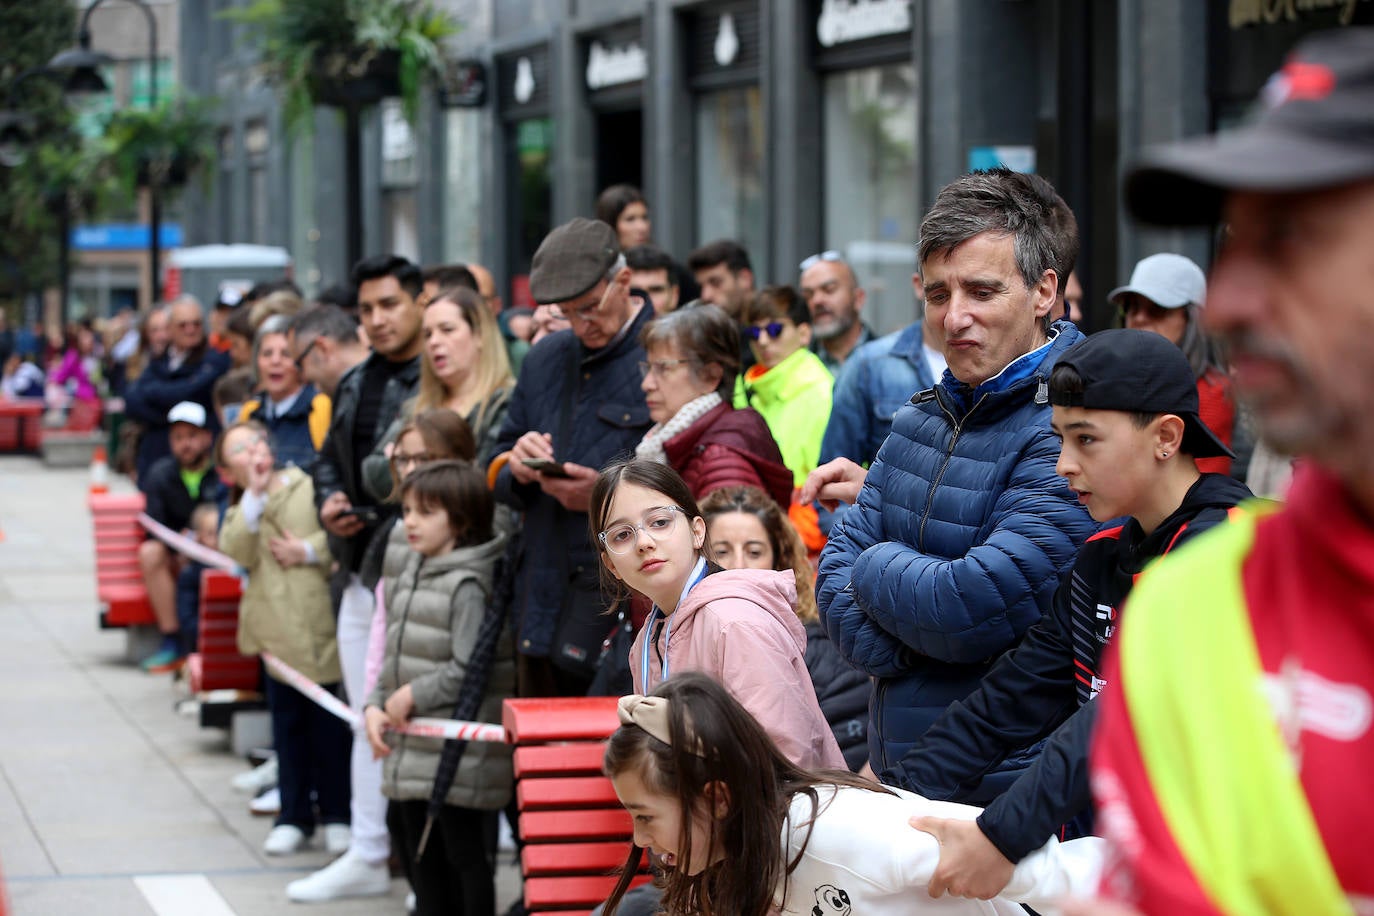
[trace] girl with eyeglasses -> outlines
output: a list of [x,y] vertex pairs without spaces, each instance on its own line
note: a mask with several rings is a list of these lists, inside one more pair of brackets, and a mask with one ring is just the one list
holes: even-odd
[[698,669],[716,678],[761,721],[784,755],[800,767],[845,767],[845,761],[818,704],[805,662],[806,634],[796,614],[797,586],[792,571],[723,570],[708,557],[706,523],[690,490],[680,476],[666,465],[634,459],[605,468],[593,489],[589,513],[591,535],[603,561],[602,584],[619,603],[638,593],[654,604],[629,653],[634,690],[642,694],[676,673]]
[[[332,559],[316,513],[312,477],[297,467],[278,468],[266,427],[256,421],[243,419],[222,433],[214,453],[217,466],[234,484],[234,504],[227,511],[220,533],[220,549],[245,568],[249,576],[239,607],[238,649],[249,656],[266,650],[337,695],[341,674],[327,575]],[[350,814],[349,759],[352,737],[346,724],[270,674],[265,679],[274,746],[277,754],[281,811],[262,848],[267,855],[289,855],[307,846],[318,825],[322,825],[327,852],[340,853],[348,848]]]

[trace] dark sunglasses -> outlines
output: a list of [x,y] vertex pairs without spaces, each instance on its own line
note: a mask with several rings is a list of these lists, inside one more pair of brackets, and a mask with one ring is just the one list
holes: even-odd
[[758,341],[761,337],[765,330],[771,339],[777,339],[785,329],[784,323],[780,321],[774,321],[762,326],[748,326],[744,329],[747,336],[753,340]]

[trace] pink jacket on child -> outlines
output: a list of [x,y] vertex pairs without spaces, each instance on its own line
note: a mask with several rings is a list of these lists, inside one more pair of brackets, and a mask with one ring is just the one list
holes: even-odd
[[[792,571],[726,570],[705,577],[692,588],[657,634],[658,644],[649,650],[649,691],[664,679],[661,657],[667,660],[668,676],[693,669],[714,676],[755,718],[790,761],[805,769],[830,768],[847,770],[846,763],[817,701],[804,658],[806,633],[794,610],[796,599],[795,575]],[[647,627],[639,633],[630,651],[630,665],[636,693],[646,692],[641,668]]]

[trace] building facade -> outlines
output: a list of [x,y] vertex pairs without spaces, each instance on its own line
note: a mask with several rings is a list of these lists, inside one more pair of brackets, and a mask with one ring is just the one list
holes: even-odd
[[[795,283],[801,259],[828,248],[843,252],[870,293],[864,316],[880,331],[898,328],[916,317],[911,285],[920,217],[941,186],[969,169],[998,163],[1039,172],[1052,180],[1078,215],[1083,243],[1079,264],[1094,329],[1114,320],[1102,298],[1146,254],[1169,248],[1208,261],[1208,236],[1147,230],[1125,221],[1119,206],[1121,168],[1142,145],[1196,134],[1238,117],[1297,36],[1318,28],[1370,22],[1371,0],[843,0],[452,0],[444,5],[465,24],[449,51],[486,93],[438,92],[411,126],[388,104],[369,111],[364,124],[363,197],[365,251],[394,250],[425,262],[477,260],[494,268],[508,303],[526,303],[530,257],[547,230],[576,215],[591,215],[598,190],[621,181],[642,186],[649,201],[655,242],[679,259],[710,238],[733,237],[747,245],[761,281]],[[342,228],[342,133],[336,113],[320,109],[311,136],[285,136],[272,90],[251,78],[251,49],[236,45],[214,2],[187,5],[182,14],[183,82],[226,101],[220,173],[208,198],[186,209],[185,242],[239,241],[283,245],[293,252],[298,280],[310,291],[347,275]]]

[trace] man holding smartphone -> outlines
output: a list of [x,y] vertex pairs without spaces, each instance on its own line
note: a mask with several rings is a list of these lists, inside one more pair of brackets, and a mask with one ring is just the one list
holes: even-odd
[[638,339],[643,326],[655,316],[646,294],[630,288],[630,272],[611,226],[580,217],[551,231],[534,255],[529,289],[538,303],[556,308],[572,325],[537,342],[524,361],[497,447],[496,497],[525,514],[524,541],[515,576],[515,605],[520,693],[525,696],[583,695],[588,690],[609,626],[599,585],[599,564],[588,537],[586,509],[599,469],[612,459],[630,454],[652,424],[641,388],[638,363],[646,357]]
[[[385,514],[396,509],[371,506],[362,485],[361,465],[418,386],[423,308],[416,300],[422,289],[421,268],[401,256],[389,255],[365,259],[354,266],[352,280],[358,292],[359,318],[371,345],[372,354],[340,376],[334,395],[332,422],[312,472],[321,524],[329,534],[331,552],[339,561],[338,579],[332,591],[337,597],[337,632],[340,661],[349,704],[362,715],[367,648],[374,608],[373,592],[380,569],[364,569],[367,547]],[[386,801],[381,792],[381,768],[364,737],[355,737],[351,755],[352,837],[348,852],[325,868],[287,886],[288,898],[300,902],[385,894],[390,886],[388,866],[390,843],[385,821]]]

